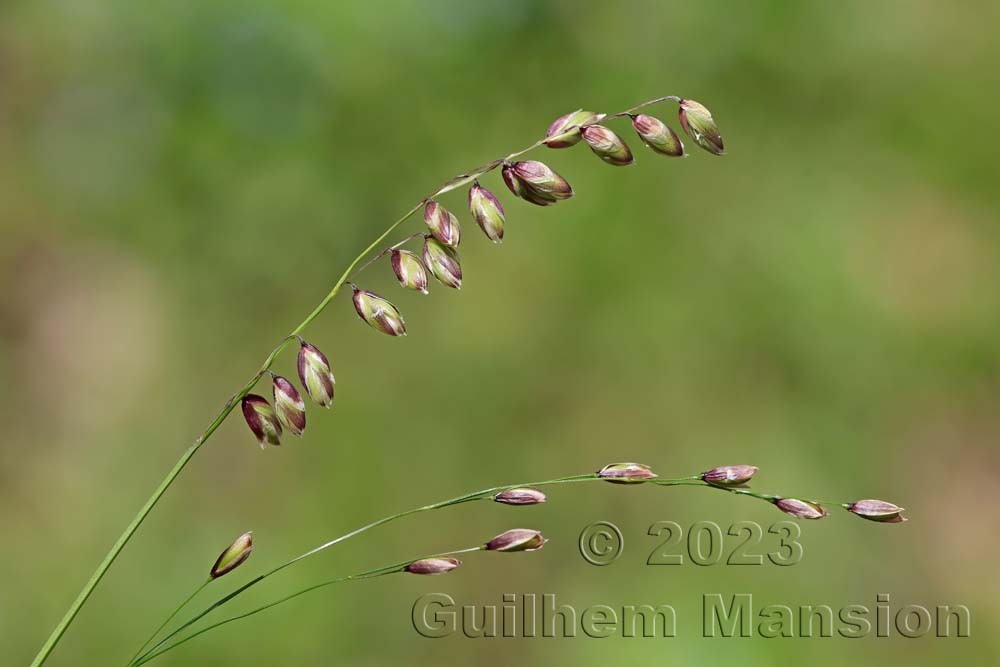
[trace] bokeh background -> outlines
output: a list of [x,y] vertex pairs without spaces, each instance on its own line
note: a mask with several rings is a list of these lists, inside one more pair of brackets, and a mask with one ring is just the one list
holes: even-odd
[[[338,378],[338,402],[329,413],[310,408],[307,436],[261,452],[237,412],[226,422],[156,509],[57,649],[52,665],[123,664],[140,640],[203,576],[219,551],[243,530],[254,529],[257,547],[248,565],[213,588],[218,594],[269,566],[379,516],[486,486],[587,472],[613,460],[642,460],[668,476],[736,462],[759,465],[759,490],[836,499],[885,497],[909,508],[910,523],[883,527],[840,513],[803,527],[804,560],[794,567],[646,567],[650,524],[658,520],[772,523],[785,517],[764,503],[698,490],[579,485],[552,490],[549,504],[529,509],[473,504],[382,528],[288,571],[245,597],[240,609],[334,575],[480,541],[513,526],[537,527],[552,539],[538,554],[470,556],[461,570],[443,578],[393,577],[325,590],[186,645],[157,664],[577,664],[625,661],[841,665],[996,663],[1000,609],[995,581],[1000,423],[1000,232],[996,186],[997,4],[992,2],[410,2],[153,2],[38,0],[0,6],[0,525],[0,650],[7,664],[26,664],[140,503],[272,346],[314,306],[350,259],[400,213],[452,174],[531,143],[555,116],[580,107],[611,112],[668,93],[699,99],[716,113],[730,154],[720,159],[694,148],[685,161],[657,157],[630,138],[638,163],[627,170],[608,167],[582,147],[536,154],[570,179],[576,198],[544,210],[512,199],[494,174],[482,179],[508,206],[507,240],[490,245],[465,214],[464,191],[442,198],[464,222],[464,289],[404,294],[383,262],[364,272],[362,284],[393,299],[406,316],[410,336],[391,340],[360,324],[345,293],[306,333],[331,358]],[[462,604],[499,603],[503,592],[550,594],[577,606],[671,603],[681,619],[675,639],[423,639],[410,627],[410,606],[424,592],[447,592]],[[967,604],[973,615],[968,639],[701,639],[700,595],[753,592],[760,603],[874,605],[876,593],[890,593],[894,604]],[[596,519],[614,521],[625,533],[626,551],[615,565],[596,569],[576,553],[579,530]],[[293,355],[285,354],[275,369],[294,378]],[[677,127],[673,106],[653,110]]]

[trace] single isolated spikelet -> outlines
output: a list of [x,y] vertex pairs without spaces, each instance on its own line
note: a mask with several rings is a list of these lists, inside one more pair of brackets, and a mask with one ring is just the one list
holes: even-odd
[[468,201],[471,214],[486,236],[495,243],[500,243],[504,235],[505,214],[502,204],[491,191],[479,185],[477,180],[469,190]]
[[246,532],[235,540],[229,547],[222,552],[211,569],[210,574],[211,579],[216,579],[232,571],[245,562],[252,552],[252,532]]
[[701,104],[692,100],[682,99],[679,104],[679,120],[683,129],[694,142],[710,153],[721,156],[725,153],[723,141],[717,125],[708,109]]
[[445,246],[456,247],[460,244],[460,226],[457,217],[434,200],[426,202],[424,209],[424,220],[432,235]]
[[439,557],[437,558],[427,558],[411,562],[403,568],[405,572],[422,575],[440,575],[452,571],[461,565],[461,560],[450,557]]
[[354,286],[353,299],[356,311],[361,319],[374,329],[391,336],[406,336],[405,322],[397,308],[387,300],[369,291]]
[[673,157],[679,157],[684,155],[684,148],[680,139],[672,129],[657,118],[643,114],[632,116],[632,123],[635,130],[643,142],[656,153]]
[[826,510],[822,505],[797,499],[784,498],[780,498],[773,501],[777,508],[785,513],[796,518],[813,520],[822,518],[828,515]]
[[524,551],[535,551],[542,548],[547,541],[538,530],[526,529],[511,529],[495,537],[485,544],[485,549],[491,551],[509,552]]
[[502,491],[493,496],[493,500],[499,503],[518,506],[539,504],[547,501],[546,495],[541,491],[532,487],[521,487]]
[[726,487],[733,487],[743,485],[751,480],[751,479],[758,470],[756,466],[742,465],[737,465],[733,466],[725,466],[717,467],[705,472],[701,474],[701,479],[706,482],[715,486]]
[[282,433],[282,427],[270,404],[261,396],[254,394],[247,394],[242,400],[242,411],[249,427],[263,449],[268,444],[276,446],[280,445],[280,440]]
[[334,391],[335,379],[327,358],[319,349],[299,338],[300,348],[297,358],[297,369],[298,375],[307,394],[313,401],[323,407],[330,408],[334,399]]
[[434,237],[428,236],[424,239],[423,250],[423,261],[432,274],[441,284],[454,289],[460,289],[463,276],[459,256],[457,251],[441,244]]
[[390,263],[400,285],[405,288],[415,290],[427,295],[428,281],[426,271],[424,266],[415,254],[406,250],[394,249],[391,255]]
[[590,125],[582,129],[581,136],[591,149],[593,153],[605,162],[614,166],[627,166],[633,164],[634,160],[631,151],[625,142],[613,131],[601,125]]
[[862,518],[876,522],[891,523],[899,523],[907,521],[907,518],[900,514],[905,509],[888,502],[874,499],[867,499],[853,502],[846,507],[850,512]]
[[580,141],[581,137],[579,127],[587,123],[598,122],[605,117],[605,114],[599,114],[581,109],[564,115],[558,118],[549,126],[544,143],[548,148],[565,148],[573,146]]
[[617,463],[607,465],[597,472],[597,476],[612,483],[625,484],[630,484],[641,483],[658,477],[649,466],[643,464],[631,462]]
[[272,383],[273,387],[274,408],[279,421],[283,428],[296,436],[301,436],[306,426],[305,404],[300,394],[291,382],[280,376],[274,374]]
[[503,180],[513,194],[518,197],[540,206],[548,206],[562,200],[571,198],[574,193],[568,182],[561,176],[546,165],[537,161],[530,160],[504,164],[501,170]]

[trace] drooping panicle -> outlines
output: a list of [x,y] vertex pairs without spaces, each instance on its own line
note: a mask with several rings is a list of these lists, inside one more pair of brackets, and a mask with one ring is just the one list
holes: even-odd
[[335,379],[327,357],[316,347],[300,339],[300,348],[297,359],[297,370],[299,378],[309,397],[320,406],[328,408],[333,404]]
[[399,311],[391,302],[369,291],[354,286],[353,301],[359,317],[366,323],[375,329],[390,336],[406,336],[405,323]]
[[445,286],[460,290],[463,276],[459,256],[457,251],[441,244],[434,237],[426,236],[423,246],[423,261],[436,279]]
[[639,114],[632,117],[632,123],[635,130],[644,143],[655,152],[666,156],[679,157],[684,155],[684,148],[680,139],[672,129],[657,118],[643,114]]
[[628,146],[618,135],[608,128],[601,125],[590,125],[582,129],[581,133],[584,140],[591,149],[593,153],[605,162],[614,166],[627,166],[633,164],[634,160],[632,153]]
[[413,561],[404,567],[404,571],[414,574],[425,575],[437,575],[446,573],[455,569],[461,565],[460,559],[449,557],[438,557],[436,558],[429,558]]
[[415,290],[424,294],[428,293],[427,287],[428,281],[425,267],[414,253],[406,250],[394,249],[391,254],[390,263],[400,285],[405,288]]
[[514,195],[540,206],[548,206],[562,200],[572,197],[574,193],[570,185],[563,177],[541,162],[530,160],[504,164],[501,171],[502,176],[505,183]]
[[846,507],[852,513],[862,518],[873,521],[887,523],[899,523],[907,521],[906,517],[902,516],[904,509],[890,502],[873,499],[866,499],[853,502]]
[[626,484],[641,483],[658,477],[649,466],[643,464],[631,462],[615,463],[607,465],[597,472],[597,476],[613,483]]
[[758,470],[756,466],[742,465],[735,465],[733,466],[723,466],[717,467],[702,473],[701,478],[704,481],[715,486],[726,487],[731,487],[740,486],[750,481],[751,479]]
[[280,445],[280,440],[282,432],[282,428],[270,404],[261,396],[254,394],[248,394],[241,400],[242,411],[248,425],[263,449],[268,444],[276,446]]
[[824,507],[820,504],[797,499],[785,498],[779,498],[772,501],[778,509],[791,516],[802,519],[808,519],[812,520],[824,518],[828,513]]
[[580,141],[581,137],[579,129],[580,125],[587,123],[597,122],[604,118],[606,114],[599,114],[581,109],[564,115],[558,118],[549,126],[544,143],[548,148],[566,148],[574,145]]
[[502,491],[493,496],[494,501],[502,504],[522,506],[523,505],[533,505],[543,503],[547,501],[546,495],[541,491],[532,487],[520,487]]
[[252,532],[246,532],[240,536],[228,547],[221,553],[210,571],[210,577],[214,579],[218,578],[232,571],[245,562],[250,555],[253,547],[252,540]]
[[693,100],[683,99],[679,101],[679,120],[682,127],[689,137],[702,148],[715,155],[721,155],[725,153],[722,137],[710,111],[703,105]]
[[424,220],[432,235],[442,244],[449,247],[457,247],[460,242],[460,228],[458,220],[453,214],[434,200],[426,202],[424,209]]
[[511,529],[491,539],[485,546],[486,550],[503,552],[534,551],[542,548],[546,540],[539,531],[528,529]]
[[471,214],[479,226],[489,239],[495,243],[501,243],[504,233],[505,213],[501,203],[492,192],[475,182],[469,191],[468,201]]
[[284,377],[274,375],[272,383],[273,387],[274,408],[279,421],[283,428],[296,436],[301,436],[306,426],[305,404],[300,394],[294,385]]

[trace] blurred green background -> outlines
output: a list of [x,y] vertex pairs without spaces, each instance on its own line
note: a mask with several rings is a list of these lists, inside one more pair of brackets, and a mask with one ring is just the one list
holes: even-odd
[[[686,161],[657,157],[634,141],[627,121],[615,124],[636,151],[637,165],[616,170],[583,148],[535,153],[569,179],[578,196],[546,210],[512,199],[495,173],[482,180],[506,202],[506,243],[489,245],[465,212],[464,190],[442,198],[464,222],[462,291],[402,292],[384,261],[363,273],[363,285],[392,299],[406,316],[410,336],[392,340],[360,324],[345,293],[306,333],[334,363],[339,397],[329,413],[310,408],[306,437],[260,452],[237,411],[198,455],[128,547],[54,654],[51,665],[122,664],[162,616],[201,580],[219,551],[243,530],[255,530],[256,551],[248,564],[212,589],[219,594],[273,564],[379,516],[483,487],[590,471],[616,459],[647,462],[663,475],[690,474],[720,464],[755,463],[758,490],[836,499],[886,498],[909,508],[910,523],[884,527],[840,513],[803,527],[804,560],[794,567],[646,567],[653,521],[775,522],[785,517],[763,503],[695,489],[625,488],[602,484],[555,488],[544,507],[512,508],[481,503],[420,516],[368,534],[284,573],[244,597],[240,609],[331,576],[434,551],[476,544],[509,527],[539,527],[552,541],[538,554],[471,555],[462,569],[443,578],[392,577],[325,590],[198,640],[154,664],[539,664],[561,660],[591,666],[625,660],[756,665],[994,664],[1000,656],[1000,604],[995,583],[1000,423],[1000,233],[996,184],[997,2],[964,2],[318,2],[7,1],[0,8],[0,318],[0,523],[3,527],[0,650],[6,664],[26,664],[140,503],[274,344],[321,298],[349,260],[399,214],[454,173],[532,143],[555,117],[579,107],[612,112],[658,95],[688,95],[713,109],[729,153],[718,159],[691,145]],[[576,606],[673,603],[680,619],[675,639],[423,639],[410,627],[410,606],[424,592],[447,592],[461,604],[498,603],[503,592],[550,594]],[[968,639],[701,639],[701,594],[743,592],[767,603],[874,606],[876,593],[890,593],[894,604],[966,604],[973,615]],[[626,552],[612,567],[591,567],[576,552],[580,530],[597,519],[622,527]],[[285,354],[275,370],[294,378],[294,354]],[[673,104],[653,111],[677,128]]]

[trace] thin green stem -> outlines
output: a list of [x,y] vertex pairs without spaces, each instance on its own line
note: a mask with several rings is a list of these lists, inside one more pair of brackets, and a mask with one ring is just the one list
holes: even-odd
[[[204,443],[211,437],[236,406],[252,389],[273,364],[278,355],[310,324],[317,318],[335,297],[361,261],[379,246],[394,231],[420,209],[429,198],[438,196],[455,189],[497,168],[506,161],[520,156],[543,145],[543,140],[538,140],[526,148],[480,166],[467,173],[456,176],[424,198],[382,232],[376,239],[354,258],[327,294],[302,322],[271,351],[255,374],[230,398],[207,428],[181,456],[114,543],[47,639],[32,662],[30,667],[40,667],[46,660],[112,565],[149,514]],[[640,107],[678,98],[664,97],[644,103]],[[620,116],[629,112],[623,112],[612,116]]]
[[351,262],[326,296],[301,323],[272,350],[256,373],[246,382],[242,389],[229,399],[209,426],[195,442],[187,449],[116,541],[31,663],[31,667],[41,667],[113,563],[153,508],[200,448],[214,433],[237,405],[250,391],[273,364],[277,356],[321,313],[337,294],[354,269],[363,258],[381,243],[398,227],[419,209],[421,204],[417,204],[389,227]]
[[542,486],[600,480],[595,473],[589,473],[535,482],[492,487],[476,491],[435,503],[411,509],[384,517],[328,541],[276,566],[251,580],[231,593],[221,598],[174,630],[163,638],[141,657],[146,657],[172,638],[202,618],[257,584],[298,562],[317,554],[333,546],[374,528],[405,517],[428,511],[439,509],[472,501],[489,498],[502,491],[525,486]]
[[613,114],[607,116],[598,120],[588,123],[588,125],[606,121],[615,118],[630,116],[637,110],[653,105],[668,101],[680,103],[682,98],[675,96],[666,96],[647,101],[623,111]]
[[156,637],[182,609],[196,597],[213,579],[209,578],[202,583],[187,597],[170,614],[145,641],[128,662],[133,663],[145,649],[148,644],[156,638]]
[[[564,484],[600,481],[610,481],[594,473],[586,473],[540,481],[496,486],[472,492],[442,501],[384,517],[322,544],[273,568],[220,599],[163,638],[136,661],[129,663],[129,667],[135,667],[208,630],[253,614],[319,587],[359,577],[368,573],[330,581],[304,590],[248,613],[229,618],[209,626],[179,641],[162,648],[168,641],[216,609],[227,603],[261,581],[296,563],[366,531],[404,517],[427,511],[443,508],[477,500],[486,500],[503,491],[523,487],[537,487]],[[745,487],[727,487],[706,483],[699,474],[681,477],[649,480],[653,485],[664,487],[683,486],[696,486],[739,495],[745,495],[771,503],[782,496],[755,492]],[[825,501],[808,500],[812,502],[840,506],[846,509],[848,504]],[[402,565],[413,561],[405,561]]]
[[599,479],[594,472],[549,480],[520,484],[499,486],[472,492],[464,495],[388,516],[370,523],[318,546],[274,568],[262,576],[267,577],[289,566],[370,529],[401,518],[422,512],[439,509],[469,501],[483,499],[505,490],[525,486],[543,486],[564,483],[591,481]]
[[208,428],[203,436],[192,445],[181,457],[116,541],[41,648],[30,667],[38,667],[44,663],[117,557],[149,513],[197,451],[200,446],[218,427],[233,408],[227,407]]
[[[750,497],[771,503],[789,496],[783,496],[756,492],[748,488],[742,487],[728,487],[707,483],[697,477],[674,480],[654,480],[653,483],[660,486],[672,486],[685,485],[698,486]],[[795,497],[803,501],[821,505],[834,506],[849,509],[851,503]]]
[[484,545],[435,554],[405,561],[367,571],[333,579],[310,586],[246,612],[232,616],[209,625],[155,652],[151,652],[133,664],[137,667],[209,631],[230,623],[244,619],[313,591],[332,585],[349,581],[378,577],[403,572],[405,567],[414,561],[432,558],[437,558],[484,550]]
[[420,231],[412,234],[397,242],[392,245],[387,247],[377,254],[373,256],[356,270],[355,274],[361,273],[372,264],[386,255],[391,253],[404,245],[414,238],[425,236],[425,231]]
[[[141,657],[147,657],[172,638],[210,613],[267,578],[296,563],[319,553],[335,545],[369,530],[407,516],[478,500],[490,499],[496,494],[506,490],[527,486],[536,487],[583,482],[606,481],[595,473],[586,473],[540,481],[497,486],[475,491],[442,501],[390,515],[364,525],[346,534],[339,536],[276,566],[251,580],[233,592],[225,596],[171,632],[150,649]],[[657,481],[662,485],[681,484],[688,483],[697,476],[672,479],[662,479]]]
[[652,480],[652,483],[658,486],[682,486],[686,485],[697,486],[712,486],[698,479],[686,478],[681,478],[679,479],[660,479]]

